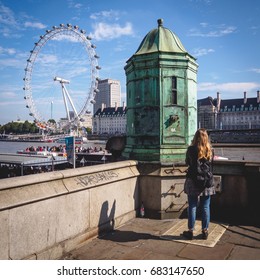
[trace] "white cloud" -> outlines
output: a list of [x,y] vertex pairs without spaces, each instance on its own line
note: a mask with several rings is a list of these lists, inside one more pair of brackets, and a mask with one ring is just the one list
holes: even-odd
[[44,24],[39,22],[28,21],[26,20],[30,17],[23,13],[21,13],[18,15],[13,12],[10,8],[3,5],[2,5],[0,1],[0,32],[1,36],[8,38],[21,38],[22,36],[21,30],[24,30],[24,26],[26,28],[33,28],[42,29],[47,27]]
[[220,37],[225,36],[231,34],[235,32],[237,28],[233,26],[226,26],[225,24],[217,25],[210,25],[206,23],[202,23],[199,25],[203,28],[201,29],[197,28],[193,28],[189,30],[188,36],[207,37]]
[[13,12],[11,9],[5,6],[0,3],[0,23],[3,24],[11,26],[16,26],[17,24],[14,13]]
[[77,9],[81,9],[83,5],[79,3],[77,3],[73,6]]
[[41,54],[41,52],[37,59],[37,63],[38,62],[41,64],[50,64],[57,63],[58,61],[58,59],[56,55],[48,54]]
[[252,72],[254,72],[260,74],[260,68],[253,68],[249,70]]
[[192,53],[194,57],[198,57],[202,56],[207,55],[210,53],[215,52],[215,50],[213,49],[199,48],[194,49],[191,53]]
[[7,107],[5,106],[18,105],[23,105],[25,104],[23,100],[19,101],[18,99],[14,100],[12,97],[12,100],[8,101],[2,101],[0,102],[0,106]]
[[13,48],[4,48],[0,46],[0,54],[5,54],[12,55],[16,53],[16,50]]
[[10,38],[20,38],[21,36],[20,34],[16,34],[13,30],[21,29],[16,19],[15,15],[11,9],[5,6],[0,2],[0,33],[3,37]]
[[109,10],[111,11],[103,11],[91,14],[90,17],[91,19],[96,20],[100,20],[109,19],[118,20],[119,18],[120,13],[119,12],[114,10]]
[[222,93],[229,92],[236,92],[238,93],[246,91],[252,91],[260,88],[260,83],[250,82],[242,82],[240,83],[219,83],[221,84],[213,83],[199,83],[198,86],[198,91],[204,91],[213,92],[211,91],[218,92],[224,92]]
[[7,67],[20,68],[24,65],[24,62],[20,62],[22,61],[20,59],[12,58],[14,59],[9,58],[11,59],[0,59],[0,66]]
[[260,27],[260,26],[251,26],[250,30],[251,29],[252,30],[252,34],[255,35],[257,35],[259,31]]
[[35,28],[39,29],[43,29],[47,27],[47,26],[39,22],[28,22],[28,21],[24,23],[24,26],[27,27]]
[[2,96],[4,98],[8,99],[9,98],[13,98],[17,97],[17,94],[15,92],[9,91],[7,91],[3,93]]
[[68,0],[68,7],[70,8],[81,9],[83,6],[84,5],[80,3],[76,3],[72,0]]
[[205,22],[201,22],[200,25],[200,26],[204,28],[208,26],[209,24]]
[[124,25],[126,26],[121,26],[118,24],[108,24],[103,22],[99,22],[101,23],[94,24],[94,32],[90,35],[97,40],[108,40],[121,37],[121,36],[128,35],[133,35],[133,31],[132,24],[128,22]]

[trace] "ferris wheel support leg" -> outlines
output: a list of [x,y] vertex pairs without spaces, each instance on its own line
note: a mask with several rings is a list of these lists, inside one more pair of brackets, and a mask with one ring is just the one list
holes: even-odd
[[65,86],[63,84],[64,88],[64,89],[66,93],[67,98],[68,98],[71,105],[73,109],[74,113],[78,120],[79,118],[79,117],[75,107],[71,98]]
[[62,88],[63,98],[64,102],[67,115],[68,121],[70,121],[70,117],[69,112],[68,105],[66,97],[66,89],[64,85],[62,83]]

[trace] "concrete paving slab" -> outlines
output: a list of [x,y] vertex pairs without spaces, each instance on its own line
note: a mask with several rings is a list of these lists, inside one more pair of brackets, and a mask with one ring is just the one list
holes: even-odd
[[258,248],[254,248],[242,246],[235,246],[235,247],[232,252],[229,258],[231,260],[259,260],[260,258],[260,249]]
[[159,237],[149,233],[136,232],[131,230],[127,230],[123,229],[125,230],[116,230],[98,238],[100,239],[114,242],[114,244],[125,245],[123,246],[135,248],[140,247],[141,247],[143,243],[147,240],[150,240],[159,239]]
[[181,259],[200,260],[227,260],[234,246],[233,244],[225,244],[217,245],[213,248],[201,246],[193,245],[188,244],[190,245],[185,246],[181,252],[177,254]]
[[137,248],[128,247],[123,249],[123,245],[116,245],[115,248],[114,252],[109,252],[112,254],[106,258],[104,259],[115,260],[113,259],[128,260],[167,260],[180,259],[177,257],[173,254],[171,255],[160,252],[154,251],[142,246]]
[[160,239],[160,235],[171,228],[183,219],[161,220],[152,220],[148,219],[134,218],[119,228],[94,239],[86,243],[81,247],[70,252],[60,259],[96,260],[178,260],[225,260],[256,259],[260,260],[260,254],[259,227],[253,225],[249,226],[239,225],[231,226],[225,231],[220,239],[214,247],[210,247],[200,246],[178,242]]
[[222,241],[228,243],[232,243],[249,247],[253,247],[260,248],[260,228],[258,227],[239,225],[235,225],[237,226],[229,226],[225,234],[221,240]]
[[73,250],[64,256],[63,259],[86,260],[105,259],[107,255],[109,255],[111,250],[115,245],[111,242],[104,241],[96,238],[91,241],[86,243],[82,246],[81,247],[74,250]]
[[154,239],[152,240],[147,240],[141,247],[141,249],[150,251],[152,255],[156,255],[156,254],[165,256],[164,259],[178,259],[178,257],[176,257],[181,250],[186,246],[184,243],[168,241],[169,240],[165,240],[157,239],[159,240]]

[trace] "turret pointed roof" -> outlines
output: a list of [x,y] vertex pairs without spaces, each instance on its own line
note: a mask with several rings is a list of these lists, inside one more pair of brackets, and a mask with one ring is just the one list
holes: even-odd
[[158,28],[151,30],[144,38],[136,52],[135,55],[139,55],[147,53],[158,52],[166,52],[183,53],[187,53],[179,38],[177,37],[175,33],[168,29],[163,26],[163,21],[162,19],[158,19]]

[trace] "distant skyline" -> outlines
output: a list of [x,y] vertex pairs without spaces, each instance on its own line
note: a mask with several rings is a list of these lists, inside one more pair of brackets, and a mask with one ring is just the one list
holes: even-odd
[[[92,37],[92,43],[96,45],[96,53],[100,56],[99,61],[101,68],[98,75],[102,79],[113,79],[121,81],[122,101],[126,100],[126,79],[124,69],[126,62],[136,51],[145,35],[151,30],[157,27],[157,19],[162,18],[164,26],[174,32],[180,39],[186,50],[197,59],[198,67],[198,99],[204,98],[208,96],[216,97],[216,93],[221,92],[221,99],[242,98],[245,90],[248,97],[256,97],[256,93],[260,88],[260,23],[259,19],[260,9],[260,1],[256,0],[243,1],[239,0],[163,0],[159,1],[137,0],[128,1],[112,0],[25,0],[21,1],[11,0],[0,0],[0,125],[19,119],[33,121],[24,99],[23,81],[27,60],[34,45],[47,30],[62,23],[76,25],[87,31],[87,35]],[[49,79],[53,80],[53,75],[61,72],[69,61],[73,68],[67,70],[69,78],[79,75],[83,77],[89,69],[88,65],[83,65],[84,59],[80,60],[84,55],[72,41],[62,42],[63,47],[71,45],[65,49],[71,57],[66,56],[61,58],[62,52],[53,47],[54,43],[44,47],[33,72],[34,85],[33,96],[38,92],[42,92],[42,105],[40,109],[48,116],[52,116],[57,119],[66,116],[65,109],[61,106],[62,95],[60,86],[53,83],[51,92],[57,94],[55,99],[44,98],[45,78],[49,74]],[[80,95],[85,91],[74,81],[70,86],[72,99]],[[41,78],[42,84],[36,84],[37,78]]]

